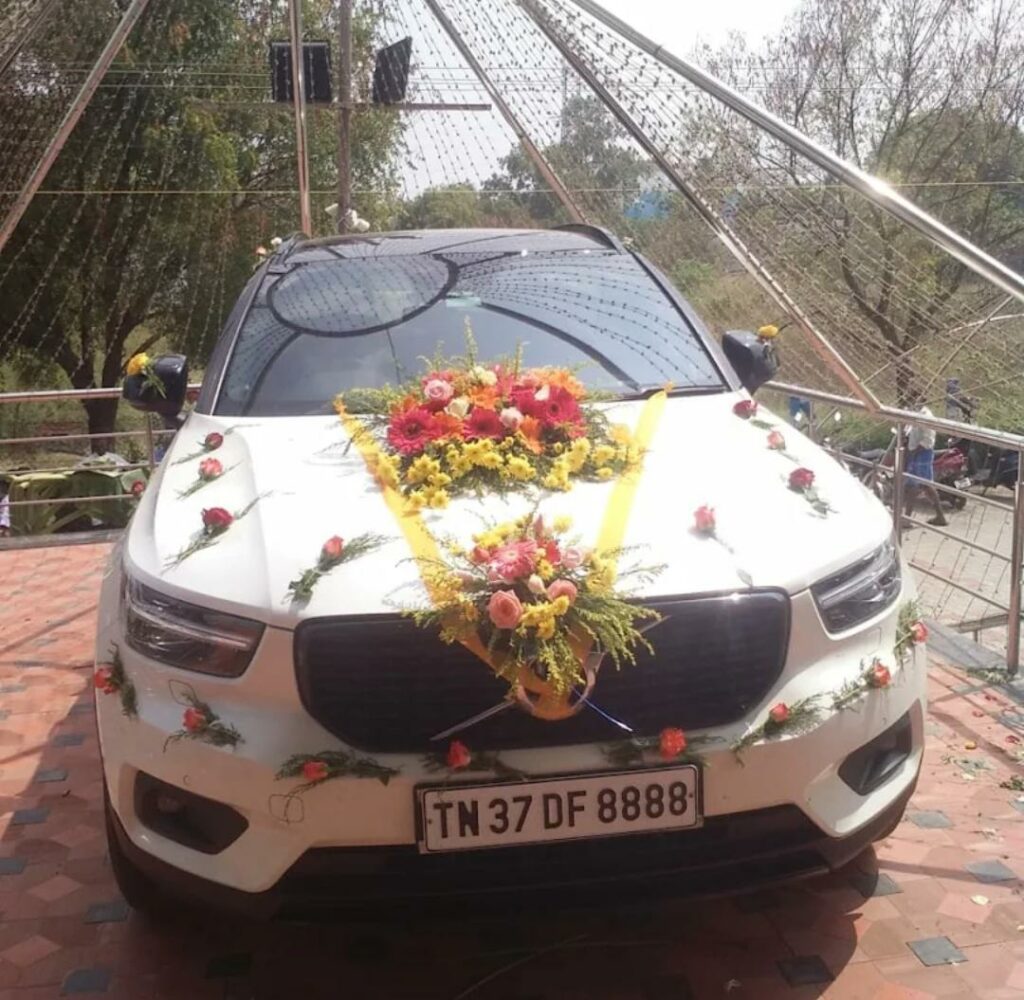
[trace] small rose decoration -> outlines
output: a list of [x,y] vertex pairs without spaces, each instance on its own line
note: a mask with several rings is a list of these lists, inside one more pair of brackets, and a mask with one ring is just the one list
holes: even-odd
[[678,728],[664,728],[660,734],[659,739],[659,752],[662,758],[668,760],[674,759],[684,752],[687,746],[687,741],[684,732]]
[[917,621],[911,626],[910,635],[912,642],[916,644],[924,643],[927,639],[928,635],[928,630],[925,624],[921,621]]
[[219,449],[222,445],[225,437],[219,432],[211,432],[206,435],[203,442],[203,446],[206,450],[211,451]]
[[767,445],[770,450],[781,451],[785,450],[786,445],[784,436],[777,430],[771,430],[767,436]]
[[339,536],[335,535],[326,541],[322,547],[321,554],[321,562],[328,563],[341,559],[344,551],[344,540]]
[[550,601],[554,601],[560,597],[565,596],[571,606],[575,602],[578,596],[578,588],[573,582],[567,579],[557,579],[550,584],[547,589],[547,595]]
[[891,673],[889,669],[880,662],[876,660],[868,671],[867,678],[868,685],[873,688],[885,688],[889,686],[891,682]]
[[144,493],[146,484],[141,480],[136,480],[131,485],[130,490],[132,497],[139,498]]
[[561,563],[566,569],[571,570],[577,569],[586,562],[587,554],[585,550],[577,546],[568,546],[561,552]]
[[790,709],[786,703],[780,702],[773,706],[769,711],[769,720],[777,726],[782,725],[790,718]]
[[448,767],[456,770],[467,767],[471,762],[472,756],[467,746],[459,740],[452,740],[449,746],[446,757],[446,762]]
[[223,474],[223,467],[220,461],[215,458],[207,458],[200,462],[199,469],[199,475],[202,480],[207,481],[211,481],[219,477]]
[[436,378],[427,380],[424,386],[424,396],[430,408],[436,410],[444,409],[453,398],[454,394],[454,388],[450,382],[444,379]]
[[738,401],[734,406],[733,413],[743,419],[748,420],[756,416],[758,409],[758,405],[756,401],[748,399]]
[[694,512],[694,528],[697,533],[705,535],[714,535],[716,528],[716,522],[714,509],[708,505],[702,505]]
[[94,673],[94,686],[100,691],[105,694],[115,694],[118,690],[118,686],[113,675],[113,668],[109,666],[99,666]]
[[305,762],[302,766],[302,775],[305,780],[312,783],[316,783],[321,782],[327,779],[329,771],[328,766],[325,762],[318,760],[311,760]]
[[500,590],[493,593],[488,603],[488,615],[493,625],[497,628],[506,630],[515,628],[522,617],[523,610],[521,602],[513,590]]
[[792,471],[789,476],[789,488],[795,491],[804,491],[813,487],[815,478],[814,472],[807,468],[801,467]]
[[196,707],[188,707],[183,714],[183,727],[188,734],[197,734],[201,732],[208,726],[209,720],[203,711]]
[[356,559],[376,549],[387,540],[381,536],[365,533],[354,537],[347,541],[339,535],[332,536],[323,543],[315,566],[302,571],[300,575],[288,585],[287,598],[296,601],[307,601],[311,598],[314,588],[324,575],[343,563]]
[[202,510],[202,520],[204,528],[208,534],[219,534],[228,529],[235,519],[234,515],[226,509],[221,507],[215,507]]

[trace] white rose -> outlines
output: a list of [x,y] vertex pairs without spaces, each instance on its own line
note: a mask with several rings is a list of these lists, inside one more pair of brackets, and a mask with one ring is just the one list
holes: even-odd
[[532,574],[527,581],[527,586],[531,593],[538,595],[546,593],[546,587],[541,577],[536,574]]
[[465,419],[470,409],[470,401],[465,397],[457,397],[450,402],[444,410],[448,414],[459,419]]
[[494,386],[497,381],[497,375],[492,371],[481,366],[475,366],[472,370],[471,374],[477,381],[486,386]]
[[504,409],[500,413],[499,418],[503,426],[513,431],[518,430],[525,416],[516,407],[509,407]]

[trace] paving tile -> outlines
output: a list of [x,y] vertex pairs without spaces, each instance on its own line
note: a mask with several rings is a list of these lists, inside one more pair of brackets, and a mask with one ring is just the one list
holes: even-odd
[[64,980],[61,989],[61,996],[71,995],[107,992],[111,982],[111,973],[109,969],[98,968],[82,968],[71,971]]
[[45,807],[37,807],[16,810],[13,814],[11,822],[11,826],[20,826],[35,825],[44,823],[48,817],[50,812],[49,808]]
[[1017,878],[1016,874],[999,859],[990,859],[971,862],[964,866],[979,882],[988,883],[996,883],[1013,880]]
[[829,982],[834,978],[828,967],[819,955],[801,956],[779,960],[778,966],[783,976],[790,985],[795,987]]
[[85,740],[85,734],[79,733],[61,733],[52,738],[51,745],[55,747],[69,747],[80,746]]
[[893,878],[883,872],[861,873],[851,876],[850,882],[864,898],[897,894],[903,891]]
[[62,782],[66,780],[68,776],[68,769],[60,768],[49,768],[43,769],[36,772],[34,779],[37,783],[45,783]]
[[907,942],[908,946],[925,966],[946,965],[966,961],[966,956],[946,937],[942,936]]
[[80,883],[63,875],[57,875],[52,878],[28,890],[29,894],[47,903],[53,903],[82,888]]
[[938,810],[923,810],[921,811],[911,811],[906,814],[906,818],[913,824],[922,829],[943,829],[950,828],[954,825],[946,814]]
[[26,864],[25,860],[15,857],[0,857],[0,876],[19,875],[25,870]]
[[96,903],[89,907],[85,919],[86,923],[97,923],[95,924],[122,922],[126,921],[132,910],[124,900],[116,900],[108,902]]
[[0,953],[0,958],[11,964],[25,969],[46,958],[59,950],[59,946],[51,940],[39,935],[32,935],[24,939]]

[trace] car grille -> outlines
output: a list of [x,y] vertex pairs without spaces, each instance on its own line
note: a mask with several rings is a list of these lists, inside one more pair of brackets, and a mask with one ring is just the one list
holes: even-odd
[[[688,729],[718,726],[737,720],[762,700],[780,675],[789,641],[789,598],[779,591],[755,591],[723,596],[655,599],[646,603],[660,611],[665,619],[647,633],[655,654],[639,651],[636,664],[624,664],[619,671],[606,659],[591,701],[601,712],[586,708],[574,718],[554,724],[538,720],[513,707],[472,726],[463,737],[478,750],[567,745],[620,739],[624,733],[608,717],[623,722],[639,735],[653,735],[669,725]],[[444,645],[436,635],[397,615],[381,615],[309,620],[299,626],[294,640],[298,687],[305,708],[322,726],[350,746],[372,752],[423,752],[435,735],[503,701],[507,687],[462,645]]]

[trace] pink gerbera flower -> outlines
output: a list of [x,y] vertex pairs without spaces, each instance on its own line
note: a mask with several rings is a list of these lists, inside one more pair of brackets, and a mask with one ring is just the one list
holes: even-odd
[[501,420],[499,414],[492,409],[477,406],[473,409],[465,423],[465,433],[467,438],[486,438],[499,439],[505,436],[507,430]]
[[438,425],[433,415],[426,407],[416,406],[395,414],[391,419],[387,434],[388,443],[401,453],[406,455],[417,454],[423,451],[427,444],[438,436]]

